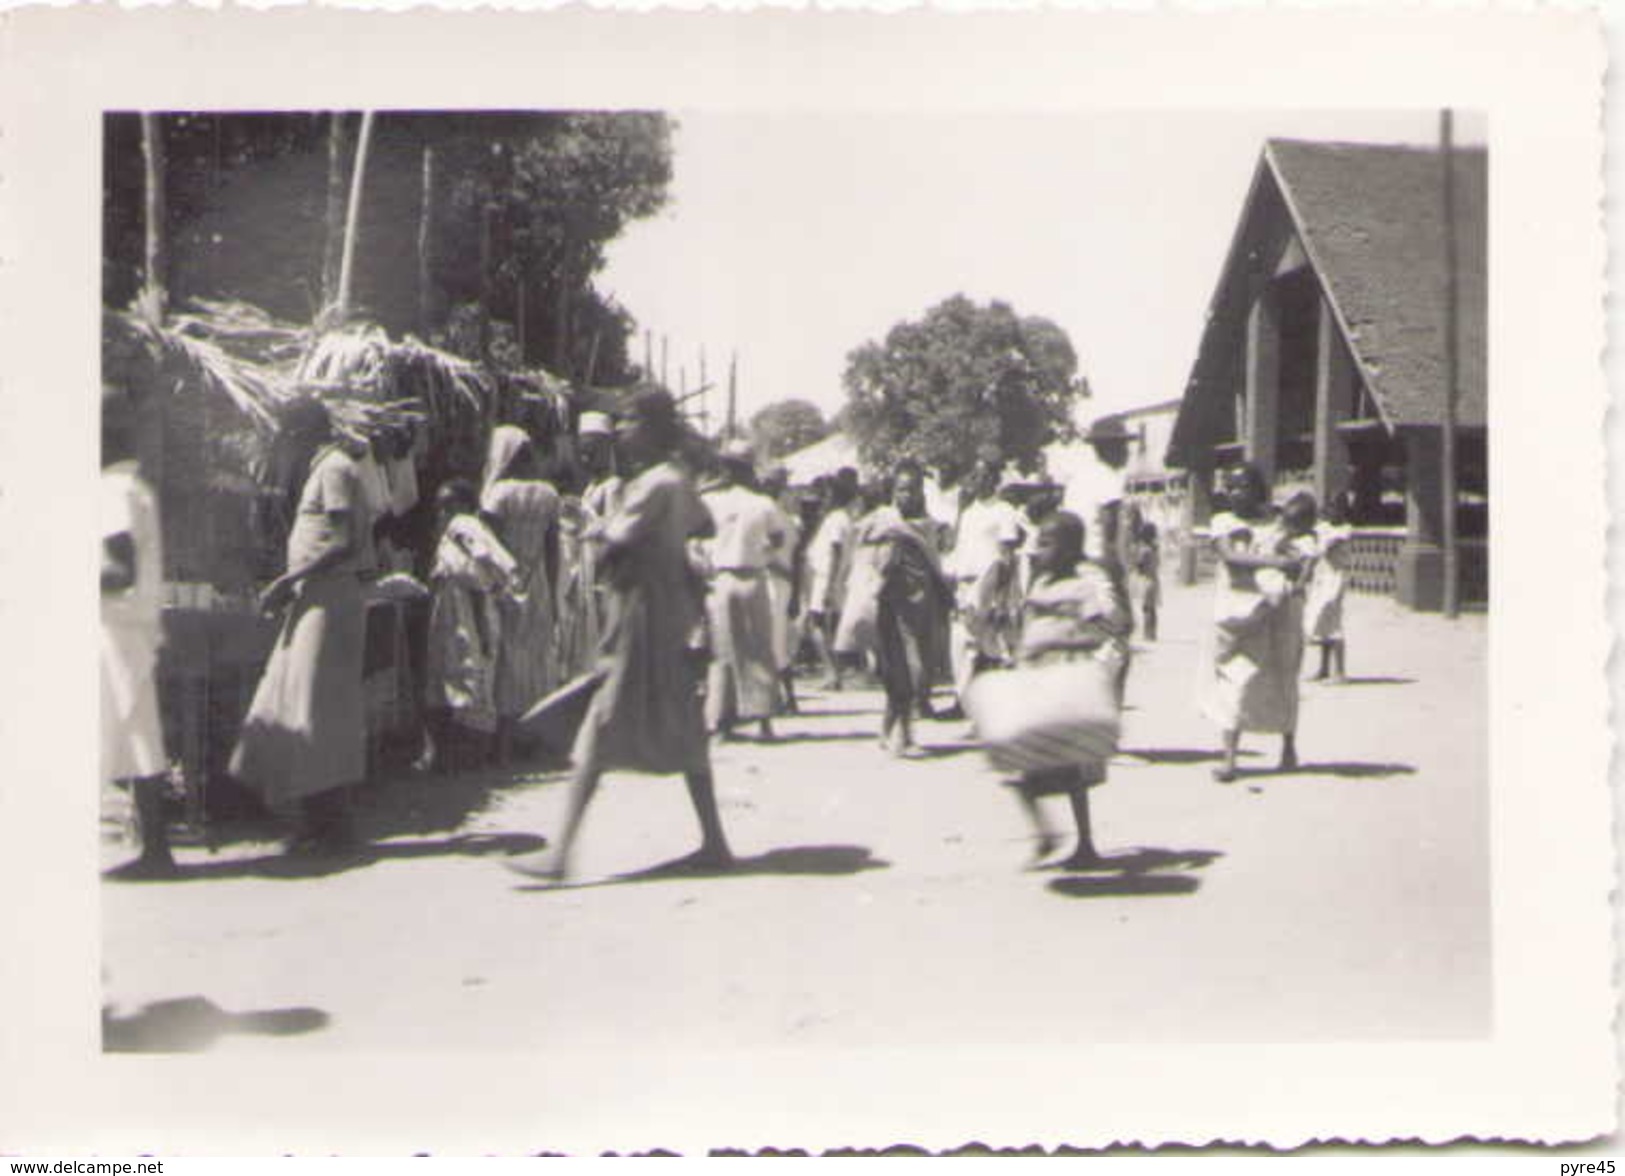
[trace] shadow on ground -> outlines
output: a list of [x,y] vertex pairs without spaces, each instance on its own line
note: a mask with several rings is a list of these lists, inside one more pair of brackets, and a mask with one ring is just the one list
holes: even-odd
[[1404,775],[1414,775],[1417,770],[1414,765],[1399,763],[1338,761],[1340,762],[1304,763],[1285,775],[1325,775],[1348,779],[1361,779],[1382,778]]
[[1223,854],[1212,850],[1176,850],[1142,847],[1133,850],[1108,855],[1097,867],[1069,872],[1068,876],[1050,881],[1047,888],[1054,893],[1073,898],[1124,897],[1182,895],[1194,893],[1200,887],[1200,880],[1192,875],[1173,871],[1204,869]]
[[[1200,749],[1179,748],[1159,749],[1142,749],[1120,748],[1117,756],[1131,758],[1154,764],[1190,764],[1221,761],[1223,753],[1218,748]],[[1238,754],[1241,759],[1257,757],[1262,753],[1253,750],[1241,749]]]
[[846,876],[890,867],[890,862],[874,857],[868,848],[854,845],[817,845],[779,848],[756,855],[736,858],[729,868],[698,865],[687,856],[636,871],[574,882],[521,885],[515,888],[522,891],[572,890],[638,883],[677,880],[740,878],[758,876]]
[[[460,834],[440,839],[399,841],[381,839],[325,854],[295,855],[278,852],[254,857],[205,862],[197,865],[182,865],[174,876],[164,879],[170,882],[209,881],[238,878],[298,880],[329,876],[375,865],[383,861],[434,857],[508,855],[530,852],[546,847],[546,838],[520,833]],[[363,833],[372,831],[363,824]]]
[[300,1007],[234,1013],[223,1010],[201,995],[152,1002],[129,1016],[118,1016],[104,1008],[102,1016],[102,1039],[105,1052],[164,1053],[199,1052],[209,1049],[219,1038],[232,1034],[275,1036],[294,1036],[326,1029],[332,1018],[321,1009]]
[[[1363,677],[1348,677],[1339,682],[1328,682],[1320,683],[1332,688],[1343,686],[1357,686],[1406,685],[1414,684],[1416,680],[1408,677],[1380,676],[1365,676]],[[1315,685],[1315,680],[1311,678],[1310,683]]]

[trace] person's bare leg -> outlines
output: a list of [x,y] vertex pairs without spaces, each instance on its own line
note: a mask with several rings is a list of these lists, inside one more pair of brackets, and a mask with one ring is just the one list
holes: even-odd
[[1333,681],[1340,683],[1346,681],[1346,666],[1345,657],[1346,645],[1344,639],[1339,638],[1330,643]]
[[1013,789],[1033,830],[1034,846],[1030,864],[1036,864],[1046,858],[1058,848],[1059,838],[1044,812],[1038,798],[1027,791],[1018,783]]
[[1282,735],[1282,745],[1278,771],[1291,771],[1298,767],[1299,762],[1295,739],[1295,733],[1289,732]]
[[571,856],[583,822],[585,813],[597,791],[603,773],[595,763],[590,761],[582,764],[572,777],[565,820],[556,846],[506,859],[507,868],[523,875],[561,882],[570,876]]
[[1092,834],[1092,823],[1089,800],[1089,789],[1081,780],[1068,794],[1077,830],[1077,841],[1073,852],[1061,863],[1069,869],[1087,869],[1100,866],[1104,861],[1094,845]]
[[1223,731],[1223,760],[1221,766],[1213,770],[1213,777],[1221,783],[1228,783],[1236,780],[1238,772],[1237,763],[1240,733],[1239,728]]
[[701,828],[702,842],[700,848],[690,860],[693,864],[711,868],[727,868],[733,864],[734,859],[722,826],[711,771],[708,766],[685,773],[685,782]]

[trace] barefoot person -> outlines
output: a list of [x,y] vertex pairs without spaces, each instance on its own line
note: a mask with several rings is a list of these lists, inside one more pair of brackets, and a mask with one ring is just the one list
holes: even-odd
[[[1041,525],[1032,550],[1033,578],[1025,603],[1017,665],[1028,668],[1075,662],[1099,673],[1100,692],[1113,699],[1113,714],[1121,707],[1120,668],[1128,658],[1129,610],[1114,581],[1103,568],[1084,560],[1085,526],[1076,515],[1062,511],[1051,516]],[[1093,842],[1088,792],[1106,780],[1106,760],[1080,752],[1077,763],[1028,771],[1013,783],[1036,833],[1036,858],[1047,857],[1059,843],[1038,802],[1041,796],[1063,794],[1069,798],[1076,828],[1074,852],[1059,864],[1070,869],[1087,869],[1102,862]]]
[[298,803],[303,821],[289,848],[295,852],[340,849],[351,840],[345,791],[365,775],[365,724],[362,670],[365,626],[362,578],[373,571],[372,523],[357,459],[335,436],[326,406],[312,397],[295,401],[284,413],[282,439],[296,455],[313,452],[287,543],[287,570],[263,591],[260,604],[268,613],[283,613],[280,632],[261,678],[231,762],[232,774],[258,791],[272,808]]
[[1216,578],[1214,626],[1204,672],[1203,710],[1222,730],[1224,759],[1213,775],[1221,784],[1236,780],[1239,739],[1243,732],[1274,733],[1282,737],[1279,769],[1287,772],[1298,765],[1295,737],[1298,706],[1298,674],[1302,651],[1301,612],[1296,580],[1304,560],[1268,502],[1262,471],[1250,464],[1232,470],[1225,480],[1229,510],[1212,518],[1210,529],[1221,566]]
[[701,827],[702,843],[692,862],[701,868],[726,868],[732,861],[716,802],[690,638],[701,620],[702,588],[688,560],[688,540],[711,532],[710,517],[684,471],[673,461],[682,433],[674,400],[662,390],[645,389],[632,398],[619,442],[631,473],[620,508],[603,526],[603,562],[610,594],[608,623],[598,662],[604,680],[593,697],[574,748],[575,768],[564,827],[556,849],[509,860],[509,867],[527,876],[565,879],[582,820],[604,772],[617,769],[656,774],[683,774]]
[[1307,580],[1304,610],[1304,637],[1319,648],[1319,667],[1312,680],[1341,683],[1346,680],[1344,613],[1343,605],[1347,584],[1346,566],[1351,538],[1342,496],[1336,496],[1328,503],[1325,519],[1315,525],[1315,559]]

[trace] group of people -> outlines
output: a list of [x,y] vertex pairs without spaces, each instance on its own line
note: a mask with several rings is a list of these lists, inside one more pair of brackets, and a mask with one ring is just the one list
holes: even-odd
[[[904,461],[887,480],[862,483],[850,468],[820,481],[812,498],[791,498],[780,476],[759,477],[750,449],[736,444],[698,458],[672,397],[652,387],[628,397],[616,419],[589,412],[578,427],[586,484],[561,494],[529,433],[513,424],[494,428],[481,481],[454,478],[437,488],[433,546],[420,565],[429,601],[420,657],[425,770],[458,770],[513,757],[539,704],[562,693],[588,698],[574,737],[568,811],[556,845],[510,864],[523,874],[564,877],[582,820],[605,772],[620,770],[684,776],[703,836],[693,864],[718,869],[732,860],[711,781],[710,739],[734,739],[745,724],[770,741],[776,716],[795,712],[794,662],[810,648],[834,690],[860,674],[876,677],[885,697],[879,743],[897,758],[920,758],[915,719],[964,715],[978,677],[1068,663],[1098,678],[1110,722],[1122,706],[1133,630],[1155,640],[1159,580],[1155,529],[1116,507],[1095,519],[1097,538],[1052,487],[1004,481],[996,457],[986,454],[964,481],[957,521],[949,527],[927,512],[924,472]],[[229,766],[275,810],[298,812],[292,850],[322,852],[351,843],[347,791],[367,773],[362,672],[367,584],[378,576],[374,518],[360,455],[336,433],[328,410],[316,399],[295,403],[283,418],[284,438],[310,455],[288,535],[286,569],[260,596],[280,626]],[[1273,512],[1257,469],[1244,467],[1227,483],[1228,507],[1211,525],[1221,568],[1204,706],[1224,734],[1220,780],[1233,780],[1242,732],[1282,734],[1282,768],[1296,764],[1297,673],[1306,634],[1323,646],[1322,674],[1342,672],[1340,528],[1316,522],[1314,502],[1300,495]],[[143,835],[142,871],[172,870],[159,809],[164,762],[151,685],[161,562],[149,493],[125,464],[109,464],[104,554],[104,746],[108,774],[132,781]],[[1037,798],[1068,794],[1078,831],[1070,865],[1096,862],[1086,798],[1104,778],[1109,751],[1053,755],[1016,775],[1015,783],[1044,855],[1057,846]],[[956,703],[939,711],[931,699],[936,688],[951,685]],[[103,419],[118,422],[117,401],[107,401]]]

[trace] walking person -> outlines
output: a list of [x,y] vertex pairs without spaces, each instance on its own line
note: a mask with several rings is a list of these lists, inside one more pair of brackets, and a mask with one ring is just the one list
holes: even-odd
[[961,510],[949,564],[952,570],[956,592],[951,654],[956,696],[962,700],[972,678],[981,670],[1007,664],[1014,652],[1020,600],[1020,571],[1017,553],[1025,532],[1020,511],[1000,495],[1000,465],[995,458],[984,456],[973,468],[966,482],[968,501]]
[[[1068,721],[1075,725],[1103,723],[1115,730],[1121,706],[1121,664],[1128,659],[1129,608],[1113,579],[1099,566],[1084,559],[1086,527],[1076,515],[1063,511],[1050,516],[1042,523],[1033,545],[1033,578],[1025,602],[1017,670],[1000,684],[1010,691],[1005,703],[1020,702],[1012,695],[1026,691],[1038,706],[1066,697],[1066,706],[1080,708]],[[1091,748],[1087,739],[1073,743],[1057,737],[1044,739],[1046,758],[1066,760],[1026,770],[1012,784],[1035,833],[1035,859],[1046,858],[1060,843],[1042,809],[1041,798],[1064,794],[1069,800],[1076,830],[1074,851],[1058,865],[1070,869],[1091,869],[1103,862],[1094,844],[1089,801],[1090,790],[1106,781],[1108,752]],[[1064,664],[1076,671],[1060,691],[1056,681],[1032,677],[1027,671]],[[1105,710],[1106,714],[1084,714],[1082,708],[1092,705]]]
[[574,748],[575,765],[564,826],[556,848],[508,861],[520,874],[557,880],[567,877],[584,816],[605,772],[618,769],[655,774],[682,773],[702,831],[701,849],[688,861],[700,869],[722,869],[733,863],[716,804],[692,638],[701,624],[703,587],[689,561],[688,541],[712,533],[709,513],[675,458],[683,434],[674,399],[661,389],[643,389],[631,400],[620,442],[630,475],[620,507],[602,526],[604,570],[609,591],[609,615],[598,664],[603,681],[594,694]]
[[601,541],[593,537],[618,507],[625,483],[616,466],[611,418],[603,412],[590,411],[582,413],[578,427],[579,457],[587,480],[583,491],[560,504],[560,561],[557,567],[558,657],[561,679],[588,672],[596,658],[607,605],[607,590],[599,573]]
[[1204,665],[1202,709],[1222,729],[1223,759],[1213,776],[1223,784],[1238,777],[1237,756],[1242,732],[1280,734],[1282,743],[1278,769],[1285,772],[1297,767],[1298,675],[1302,652],[1301,609],[1296,580],[1305,560],[1268,502],[1263,473],[1249,463],[1230,472],[1225,481],[1227,511],[1212,518],[1210,527],[1221,568],[1216,578],[1214,624]]
[[927,529],[922,481],[916,472],[906,471],[897,476],[892,507],[876,511],[865,525],[862,542],[878,552],[879,588],[876,595],[875,640],[877,668],[887,700],[880,745],[898,758],[920,758],[924,753],[914,740],[912,718],[943,660],[939,636],[953,603],[953,588],[942,572],[935,542]]
[[771,567],[788,545],[784,516],[774,501],[756,490],[753,456],[747,442],[731,442],[720,457],[720,483],[701,496],[714,524],[714,537],[704,544],[711,584],[708,602],[712,656],[706,694],[707,727],[722,739],[731,739],[737,723],[755,721],[764,740],[774,737],[771,719],[781,709],[779,652],[775,638],[774,603],[770,587]]
[[310,455],[287,543],[286,571],[263,590],[259,603],[267,613],[282,616],[280,631],[258,686],[231,761],[231,773],[258,792],[273,810],[297,804],[301,821],[288,849],[294,852],[323,852],[345,848],[353,839],[346,790],[364,777],[366,759],[363,685],[364,625],[363,578],[373,573],[372,523],[356,457],[336,436],[326,406],[308,397],[294,401],[283,413],[281,437],[297,455]]
[[109,872],[110,878],[151,879],[172,876],[177,872],[169,841],[165,805],[168,771],[155,679],[162,639],[163,554],[157,502],[136,458],[134,407],[124,389],[106,385],[102,395],[102,471],[100,491],[102,538],[100,601],[101,768],[104,780],[130,788],[134,811],[139,857]]
[[772,503],[778,513],[778,530],[782,538],[769,555],[767,580],[772,620],[772,645],[782,712],[793,716],[798,713],[793,671],[795,621],[797,605],[797,567],[802,538],[799,511],[790,499],[787,472],[782,466],[772,468],[761,480],[760,492]]
[[542,479],[534,443],[524,430],[511,424],[493,429],[479,506],[482,515],[515,563],[513,591],[497,594],[502,643],[497,651],[495,686],[497,763],[511,762],[514,721],[559,684],[558,639],[554,593],[559,564],[560,528],[560,496],[553,486]]

